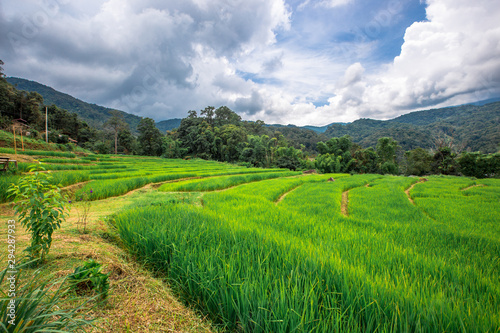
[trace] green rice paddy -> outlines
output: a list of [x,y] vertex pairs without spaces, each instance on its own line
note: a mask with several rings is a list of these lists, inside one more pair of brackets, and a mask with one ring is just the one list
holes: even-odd
[[[205,313],[225,330],[249,332],[500,332],[500,179],[477,180],[463,177],[432,176],[425,179],[392,176],[332,174],[326,175],[305,175],[285,170],[250,169],[233,165],[199,160],[186,161],[149,158],[118,158],[106,157],[79,159],[91,163],[77,166],[88,168],[53,172],[55,182],[63,184],[86,182],[78,193],[88,192],[92,201],[120,195],[149,184],[156,184],[153,189],[114,217],[114,223],[126,247],[149,268],[167,279],[185,302]],[[20,176],[0,177],[0,187]]]

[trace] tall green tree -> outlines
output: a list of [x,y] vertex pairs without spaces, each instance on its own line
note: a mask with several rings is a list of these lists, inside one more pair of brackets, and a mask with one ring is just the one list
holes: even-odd
[[364,149],[358,149],[354,151],[353,156],[355,162],[354,171],[360,173],[378,173],[377,156],[375,150],[371,147]]
[[295,170],[301,167],[305,158],[305,157],[302,151],[293,147],[279,147],[276,152],[276,166],[282,168],[287,168],[291,170]]
[[162,156],[162,135],[159,129],[155,125],[155,121],[150,118],[142,118],[137,128],[139,134],[138,141],[140,149],[142,155],[151,156]]
[[470,153],[472,152],[464,152],[457,158],[457,162],[461,173],[466,176],[473,177],[481,178],[490,177],[498,177],[500,174],[500,153],[490,154],[482,154],[478,152]]
[[457,166],[456,155],[449,147],[441,147],[434,153],[433,160],[431,166],[433,173],[438,174],[451,175],[456,174],[457,170]]
[[241,117],[226,106],[221,106],[215,110],[215,125],[221,127],[219,126],[229,125],[227,124],[239,125],[241,121]]
[[405,175],[413,175],[420,176],[431,173],[431,165],[433,160],[432,155],[428,153],[425,149],[421,148],[416,148],[416,149],[409,151],[408,150],[405,154],[406,170]]
[[170,135],[167,135],[162,138],[163,144],[163,154],[162,156],[166,158],[183,158],[185,155],[188,149],[182,148],[182,143],[178,140],[174,139],[174,137]]
[[330,139],[326,143],[322,142],[317,142],[317,150],[321,153],[316,160],[316,168],[322,172],[330,173],[331,172],[349,172],[354,169],[356,162],[353,158],[350,150],[352,146],[352,142],[349,136],[346,135],[339,138],[335,137]]
[[383,137],[378,139],[376,150],[377,155],[379,159],[379,170],[384,174],[399,174],[399,168],[396,162],[396,153],[399,147],[398,142],[393,139],[389,137]]
[[221,129],[220,136],[222,140],[224,161],[231,162],[235,162],[239,160],[240,155],[244,148],[247,140],[247,134],[242,127],[237,126],[230,124],[222,127]]
[[114,136],[114,154],[116,155],[118,152],[118,140],[119,132],[128,128],[128,124],[124,121],[123,116],[120,112],[116,110],[113,110],[109,112],[111,114],[111,118],[108,119],[104,125],[104,126],[112,131]]
[[214,117],[215,111],[214,113],[215,107],[211,106],[207,106],[205,109],[200,111],[200,114],[205,117],[207,123],[212,126],[214,125]]
[[118,135],[118,144],[123,150],[125,154],[137,154],[137,140],[136,138],[131,132],[128,128],[125,128],[120,131]]

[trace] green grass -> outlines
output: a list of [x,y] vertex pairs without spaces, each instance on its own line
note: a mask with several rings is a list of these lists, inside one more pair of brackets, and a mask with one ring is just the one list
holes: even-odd
[[[428,182],[416,185],[411,193],[416,205],[410,202],[404,191],[418,180],[412,178],[372,175],[337,177],[335,182],[326,182],[324,176],[272,179],[237,186],[225,191],[207,193],[202,196],[203,207],[174,202],[164,205],[142,206],[122,212],[116,219],[116,224],[123,239],[130,249],[153,269],[166,275],[189,304],[196,305],[227,329],[254,332],[279,332],[302,331],[312,332],[407,331],[424,332],[447,331],[494,332],[500,327],[499,240],[498,211],[493,204],[500,198],[500,180],[488,180],[488,187],[477,187],[461,192],[472,181],[465,178],[431,178]],[[342,193],[349,189],[349,216],[341,215],[340,208]],[[178,191],[182,183],[197,184],[193,182],[166,184],[171,191]],[[280,204],[274,203],[282,194],[290,192]],[[194,192],[205,189],[197,185],[190,188]],[[466,203],[473,198],[479,207]],[[202,179],[209,182],[223,177]]]
[[[497,332],[500,325],[500,209],[500,179],[477,180],[461,177],[429,177],[427,182],[415,184],[418,178],[372,175],[300,175],[295,172],[249,168],[202,160],[168,160],[155,158],[96,156],[81,159],[96,165],[74,165],[83,169],[52,172],[53,182],[67,185],[89,180],[79,191],[91,193],[91,201],[121,195],[149,184],[165,182],[156,193],[138,191],[114,221],[124,243],[131,252],[159,275],[166,277],[186,302],[198,308],[226,329],[234,331],[263,332]],[[1,175],[0,192],[20,177]],[[342,194],[348,190],[347,217],[341,213]],[[413,204],[404,191],[414,184],[410,194]],[[44,164],[49,168],[71,165]],[[335,182],[326,182],[332,176]]]

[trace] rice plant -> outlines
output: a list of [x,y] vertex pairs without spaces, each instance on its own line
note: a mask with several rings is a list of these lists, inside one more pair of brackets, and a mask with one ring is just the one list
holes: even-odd
[[[419,179],[373,175],[337,177],[334,183],[318,176],[264,180],[220,192],[203,194],[203,207],[177,203],[158,206],[145,206],[125,211],[116,218],[116,225],[124,241],[133,252],[155,270],[166,275],[187,303],[199,307],[227,329],[254,332],[278,332],[305,331],[309,332],[410,331],[420,332],[457,331],[494,332],[500,327],[500,318],[497,310],[500,306],[499,227],[489,219],[497,219],[498,211],[492,203],[500,197],[500,180],[488,180],[488,186],[467,189],[465,194],[459,191],[471,180],[461,178],[440,180],[431,177],[428,182],[414,186],[415,205],[410,201],[404,191]],[[455,207],[456,226],[439,211],[438,202],[430,200],[432,190],[416,195],[426,187],[444,186],[440,206]],[[471,197],[485,201],[482,214],[464,203]],[[342,193],[349,190],[349,216],[341,215]],[[476,213],[474,224],[482,226],[472,229],[468,213]],[[273,201],[288,190],[288,196],[278,205]],[[219,177],[197,180],[205,182]]]
[[[42,156],[52,156],[61,157],[74,158],[77,156],[73,153],[56,151],[49,151],[29,150],[25,150],[23,151],[17,148],[17,154],[25,155]],[[0,148],[0,153],[12,154],[16,153],[16,151],[12,148]]]
[[214,177],[203,179],[188,180],[182,182],[165,184],[160,187],[159,190],[168,192],[181,191],[210,191],[223,189],[242,184],[267,179],[297,175],[301,173],[295,172],[283,172],[259,173]]

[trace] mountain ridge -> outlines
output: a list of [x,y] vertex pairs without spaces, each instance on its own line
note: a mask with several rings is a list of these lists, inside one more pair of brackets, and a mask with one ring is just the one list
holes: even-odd
[[[444,108],[415,111],[387,120],[377,120],[366,118],[358,119],[350,123],[333,123],[323,126],[304,126],[273,124],[266,124],[266,127],[310,130],[331,137],[350,135],[354,142],[364,147],[375,146],[379,137],[389,136],[398,141],[403,149],[408,150],[419,147],[431,149],[444,142],[449,145],[453,143],[456,147],[489,153],[497,151],[500,140],[500,102],[487,103],[497,99],[491,99],[487,101],[479,101],[474,103]],[[46,104],[54,104],[59,107],[75,113],[90,125],[99,128],[112,116],[108,113],[113,109],[82,101],[72,96],[40,83],[20,78],[8,77],[7,81],[12,84],[19,90],[33,91],[37,92],[43,97]],[[156,126],[163,132],[177,128],[181,121],[180,117],[156,122]],[[136,132],[136,128],[142,117],[118,110],[121,113],[133,132]]]

